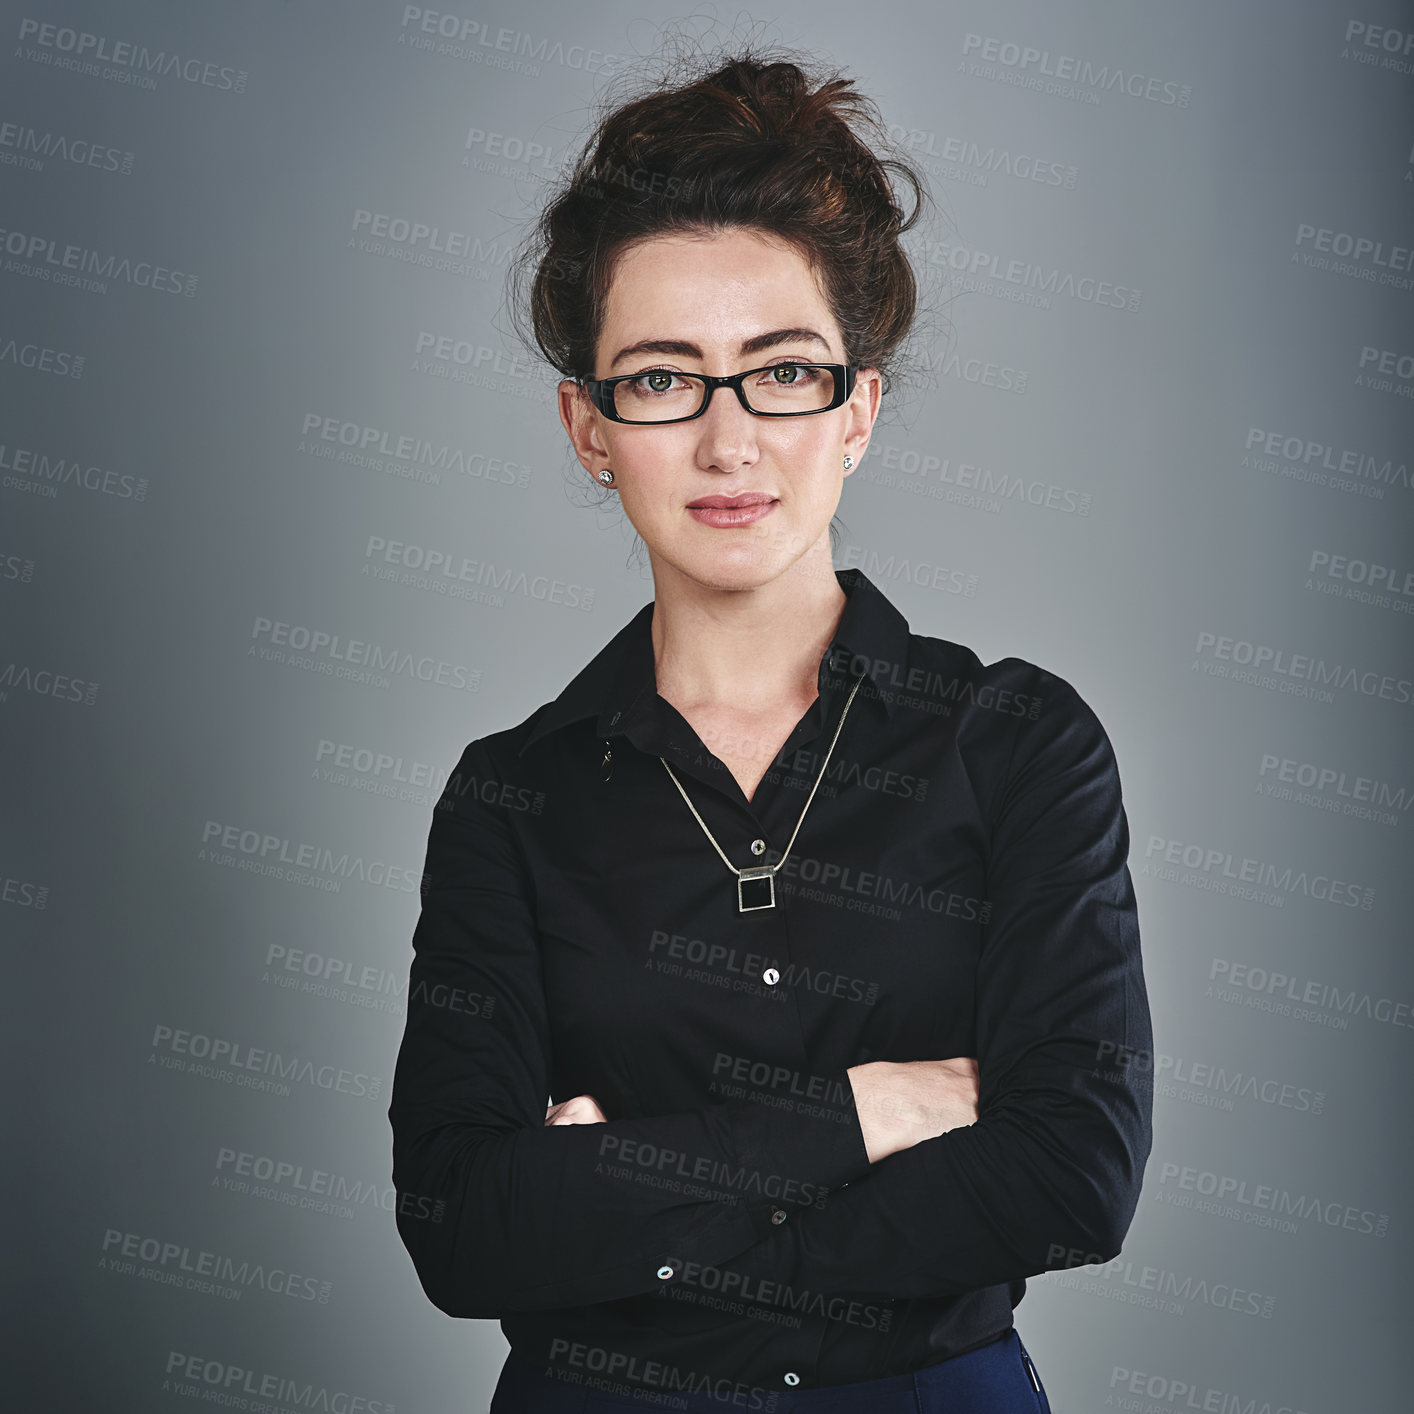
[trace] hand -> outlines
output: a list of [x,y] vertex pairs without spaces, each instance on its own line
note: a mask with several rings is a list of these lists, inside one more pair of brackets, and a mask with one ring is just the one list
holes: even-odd
[[959,1057],[933,1061],[896,1062],[876,1061],[848,1068],[848,1073],[870,1163],[956,1128],[974,1124],[978,1118],[979,1080],[977,1058]]
[[606,1117],[592,1096],[586,1094],[578,1096],[548,1107],[546,1111],[545,1126],[606,1122]]

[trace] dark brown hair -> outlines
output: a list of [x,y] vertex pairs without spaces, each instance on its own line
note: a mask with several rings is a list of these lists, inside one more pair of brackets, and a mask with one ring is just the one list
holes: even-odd
[[[567,377],[594,377],[593,359],[616,262],[631,244],[658,235],[754,227],[796,247],[815,274],[844,337],[846,361],[879,369],[887,392],[897,354],[913,322],[918,297],[914,272],[898,238],[915,224],[927,195],[926,181],[906,157],[877,154],[865,137],[892,151],[891,140],[874,103],[837,72],[811,76],[809,63],[743,49],[718,67],[612,107],[601,119],[512,263],[513,315],[549,363]],[[905,215],[888,180],[891,170],[914,192],[913,209]]]

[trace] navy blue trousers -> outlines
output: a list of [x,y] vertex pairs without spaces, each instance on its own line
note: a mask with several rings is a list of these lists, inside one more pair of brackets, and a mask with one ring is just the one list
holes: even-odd
[[643,1414],[647,1410],[672,1411],[676,1414],[732,1414],[739,1409],[756,1409],[761,1414],[1050,1414],[1050,1403],[1014,1326],[996,1341],[911,1373],[874,1380],[795,1391],[763,1392],[756,1403],[735,1403],[700,1392],[666,1390],[645,1398],[579,1383],[559,1380],[511,1356],[505,1362],[488,1414]]

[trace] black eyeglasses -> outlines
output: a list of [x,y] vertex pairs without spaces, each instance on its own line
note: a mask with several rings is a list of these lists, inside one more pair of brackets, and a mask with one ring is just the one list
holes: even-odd
[[[706,413],[712,395],[718,387],[731,387],[745,410],[760,417],[793,417],[822,413],[841,406],[852,393],[859,365],[785,362],[724,376],[685,373],[667,369],[650,369],[640,373],[601,379],[575,380],[586,389],[598,410],[613,421],[631,424],[662,424],[692,420]],[[772,375],[750,387],[749,397],[745,381],[757,375]]]

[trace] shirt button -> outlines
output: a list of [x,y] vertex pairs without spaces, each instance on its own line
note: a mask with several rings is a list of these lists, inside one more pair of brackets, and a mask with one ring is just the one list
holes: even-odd
[[784,1381],[787,1385],[794,1386],[800,1383],[800,1377],[794,1372],[787,1372],[784,1376]]
[[769,985],[775,985],[780,979],[780,972],[776,969],[772,967],[765,969],[761,977],[765,983]]
[[788,1215],[784,1210],[778,1209],[773,1209],[771,1216],[771,1220],[773,1224],[778,1225],[786,1220]]
[[670,1265],[664,1264],[658,1269],[656,1274],[659,1279],[666,1280],[670,1278],[674,1275],[674,1268]]
[[758,838],[751,843],[750,848],[753,855],[759,856],[765,852],[767,846],[764,840]]

